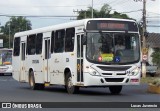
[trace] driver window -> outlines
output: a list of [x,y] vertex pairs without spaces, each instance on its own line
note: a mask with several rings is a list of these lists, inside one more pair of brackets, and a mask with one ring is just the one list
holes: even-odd
[[125,37],[121,35],[115,35],[115,52],[117,52],[119,50],[124,50],[126,48],[125,45]]

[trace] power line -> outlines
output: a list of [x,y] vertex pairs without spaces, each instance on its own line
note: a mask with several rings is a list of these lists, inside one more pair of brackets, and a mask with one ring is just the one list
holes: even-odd
[[[33,6],[25,5],[13,5],[15,6],[11,5],[13,6],[3,5],[0,5],[0,7],[6,7],[7,6],[7,8],[16,8],[14,7],[19,8],[17,7],[23,8],[34,7],[32,8],[38,7],[42,7],[47,8],[45,7],[49,8],[50,7],[52,8],[55,7],[53,8],[58,7],[60,8],[65,7],[76,7],[89,6],[87,5],[58,5],[60,6],[56,5],[31,5]],[[95,5],[96,5],[96,4],[95,3]]]
[[[111,5],[114,6],[118,4],[120,5],[124,3],[125,3],[124,0],[117,0]],[[129,0],[127,0],[127,1],[128,1]]]
[[123,13],[129,13],[141,11],[143,10],[141,9],[137,10],[136,10],[125,12],[120,12]]
[[[32,8],[41,7],[39,8],[43,7],[41,8],[47,8],[45,7],[50,8],[56,8],[69,7],[86,7],[87,5],[87,7],[91,4],[83,5],[31,5],[33,6],[25,5],[16,5],[12,6],[14,5],[10,6],[9,7],[6,3],[6,5],[0,5],[0,7],[6,7],[7,5],[7,8],[16,8],[14,7],[19,8],[26,8],[31,7],[29,8],[34,7]],[[103,4],[94,4],[94,6],[101,5]]]
[[66,15],[31,15],[17,14],[0,14],[0,16],[13,17],[11,16],[18,17],[22,16],[25,17],[76,17],[78,16]]
[[[62,7],[85,7],[90,5],[92,4],[89,4],[85,5],[87,4],[83,5],[52,5],[48,4],[42,5],[12,5],[4,4],[0,4],[0,7],[14,8],[16,7],[17,8],[26,8],[31,7],[29,8],[34,7],[32,8],[38,7],[42,7],[47,8],[45,7],[50,8],[50,7],[52,8],[55,7],[53,8],[57,7],[61,8]],[[108,3],[109,5],[113,3],[114,4],[122,5],[121,4],[125,2],[124,1],[124,0],[119,1],[121,0],[118,1],[116,0],[113,1]],[[102,4],[94,4],[94,6],[101,5],[105,4],[104,3]],[[128,2],[128,1],[129,0],[125,1]],[[122,3],[120,4],[118,3]]]
[[114,0],[114,1],[107,3],[110,4],[114,3],[118,0]]
[[[128,0],[125,1],[123,0],[121,1],[120,1],[113,5],[115,6],[124,4],[130,1]],[[123,2],[122,3],[122,1],[123,1]]]
[[148,16],[145,18],[160,18],[160,16]]
[[147,27],[160,27],[160,25],[147,25]]
[[152,13],[153,14],[160,15],[159,13],[151,12],[146,11],[148,12],[146,13]]

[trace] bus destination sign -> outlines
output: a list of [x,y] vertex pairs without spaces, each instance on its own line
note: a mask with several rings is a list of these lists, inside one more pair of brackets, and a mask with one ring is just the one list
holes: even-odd
[[108,30],[110,29],[115,30],[113,29],[119,30],[117,29],[122,30],[127,30],[128,29],[127,24],[121,23],[97,23],[97,29],[101,30],[105,30],[108,29]]
[[107,20],[91,20],[87,22],[87,26],[86,29],[89,30],[98,30],[113,31],[131,31],[138,32],[138,28],[136,23],[135,22],[125,21],[121,21]]

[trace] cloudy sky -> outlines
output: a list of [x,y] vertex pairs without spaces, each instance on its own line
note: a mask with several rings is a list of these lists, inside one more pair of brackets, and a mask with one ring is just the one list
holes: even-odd
[[[92,4],[92,0],[1,0],[0,5],[0,21],[1,25],[4,25],[9,19],[9,17],[1,16],[4,15],[22,15],[33,16],[51,16],[49,17],[27,17],[31,22],[32,23],[32,27],[33,29],[51,25],[67,22],[74,21],[72,20],[76,18],[74,16],[77,16],[77,13],[74,13],[73,10],[85,10]],[[93,8],[99,10],[102,5],[106,3],[110,5],[111,6],[113,11],[121,12],[125,13],[131,17],[136,19],[138,22],[141,21],[142,16],[142,12],[141,10],[143,6],[142,1],[144,0],[93,0]],[[160,0],[146,0],[147,2],[147,25],[149,25],[150,26],[146,29],[150,32],[159,32],[160,34],[160,27],[154,27],[156,26],[160,26]],[[52,17],[54,16],[72,16],[74,17]],[[134,2],[137,1],[139,2]]]

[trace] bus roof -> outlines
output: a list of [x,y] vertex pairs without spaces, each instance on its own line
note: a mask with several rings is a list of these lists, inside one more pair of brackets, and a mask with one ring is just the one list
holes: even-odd
[[45,27],[41,28],[39,28],[31,30],[20,32],[16,33],[14,37],[19,37],[28,35],[32,34],[41,33],[47,32],[55,30],[59,30],[60,29],[72,27],[81,26],[86,25],[84,24],[88,22],[86,21],[93,20],[115,20],[116,21],[117,20],[122,21],[126,21],[135,22],[135,20],[126,19],[112,18],[91,18],[93,19],[88,19],[78,20],[66,23],[59,24]]

